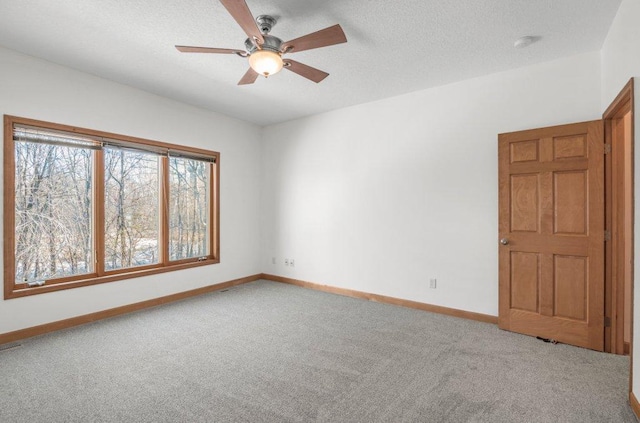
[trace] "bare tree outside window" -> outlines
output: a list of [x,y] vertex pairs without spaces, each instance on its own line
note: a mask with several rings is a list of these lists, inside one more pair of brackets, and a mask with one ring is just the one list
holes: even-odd
[[15,142],[15,235],[16,245],[15,264],[16,268],[15,277],[16,282],[28,282],[45,279],[93,272],[92,217],[92,149],[23,142]]
[[192,159],[169,157],[170,198],[169,217],[170,234],[169,245],[169,252],[170,260],[177,260],[208,255],[209,243],[207,225],[208,227],[210,201],[208,196],[209,176],[209,163]]
[[159,257],[158,250],[160,226],[159,221],[159,157],[148,153],[106,148],[104,152],[105,174],[105,266],[106,270],[117,269],[158,263]]

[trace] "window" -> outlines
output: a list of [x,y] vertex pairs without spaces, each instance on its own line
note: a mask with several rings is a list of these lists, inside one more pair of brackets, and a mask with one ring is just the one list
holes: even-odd
[[15,117],[5,116],[5,161],[4,218],[5,299],[209,264],[219,263],[218,199],[219,153],[211,151],[163,143]]
[[205,205],[209,203],[207,185],[208,187],[208,174],[205,163],[189,159],[169,157],[170,202],[169,213],[170,218],[169,253],[170,259],[176,260],[206,255],[208,248],[207,229],[208,223],[207,213],[203,213]]
[[154,154],[110,148],[105,148],[103,153],[105,182],[104,201],[104,226],[105,270],[120,269],[158,263],[160,258],[158,253],[160,236],[159,192],[160,168],[159,158]]

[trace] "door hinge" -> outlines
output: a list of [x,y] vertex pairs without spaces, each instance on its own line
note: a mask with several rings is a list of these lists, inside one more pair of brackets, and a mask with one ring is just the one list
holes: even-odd
[[604,317],[604,327],[611,327],[611,318],[609,317]]
[[605,143],[604,146],[604,154],[610,154],[612,149],[611,144],[607,143]]
[[604,233],[604,240],[607,241],[611,241],[612,234],[610,230],[605,230]]

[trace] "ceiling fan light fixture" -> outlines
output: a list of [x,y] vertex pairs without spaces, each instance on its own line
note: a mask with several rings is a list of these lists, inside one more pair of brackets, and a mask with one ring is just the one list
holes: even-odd
[[283,61],[280,54],[269,50],[263,49],[253,52],[249,57],[249,65],[255,72],[266,77],[276,74],[283,68]]
[[245,51],[223,48],[200,47],[176,45],[178,51],[187,53],[202,53],[235,54],[248,59],[250,67],[237,84],[244,85],[253,84],[260,74],[265,77],[278,73],[284,66],[290,71],[316,83],[320,82],[330,75],[323,71],[287,58],[285,63],[282,58],[283,54],[293,53],[330,46],[347,42],[346,36],[339,24],[334,25],[306,35],[290,40],[285,43],[279,38],[269,34],[277,20],[273,16],[261,15],[254,19],[247,5],[245,0],[219,0],[244,31],[248,38],[244,41]]

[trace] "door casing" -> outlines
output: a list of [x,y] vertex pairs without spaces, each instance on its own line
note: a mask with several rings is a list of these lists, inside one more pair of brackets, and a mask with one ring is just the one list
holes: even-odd
[[[605,351],[617,354],[628,353],[633,361],[633,298],[634,286],[633,282],[634,268],[633,258],[634,226],[634,217],[633,177],[625,179],[625,173],[634,175],[634,82],[633,77],[624,87],[604,113],[603,118],[605,126],[605,142],[611,145],[611,153],[605,162],[605,180],[606,199],[605,203],[607,228],[611,231],[611,241],[607,247],[605,254],[605,316],[611,321],[611,326],[605,329]],[[630,331],[629,350],[625,351],[624,330]],[[623,126],[624,134],[620,132],[619,125],[626,115],[630,117]],[[632,389],[632,372],[633,366],[631,362],[629,384],[629,393]],[[625,276],[630,284],[626,290],[624,283]],[[631,195],[625,201],[624,191]],[[625,308],[628,308],[626,315],[625,319]]]

